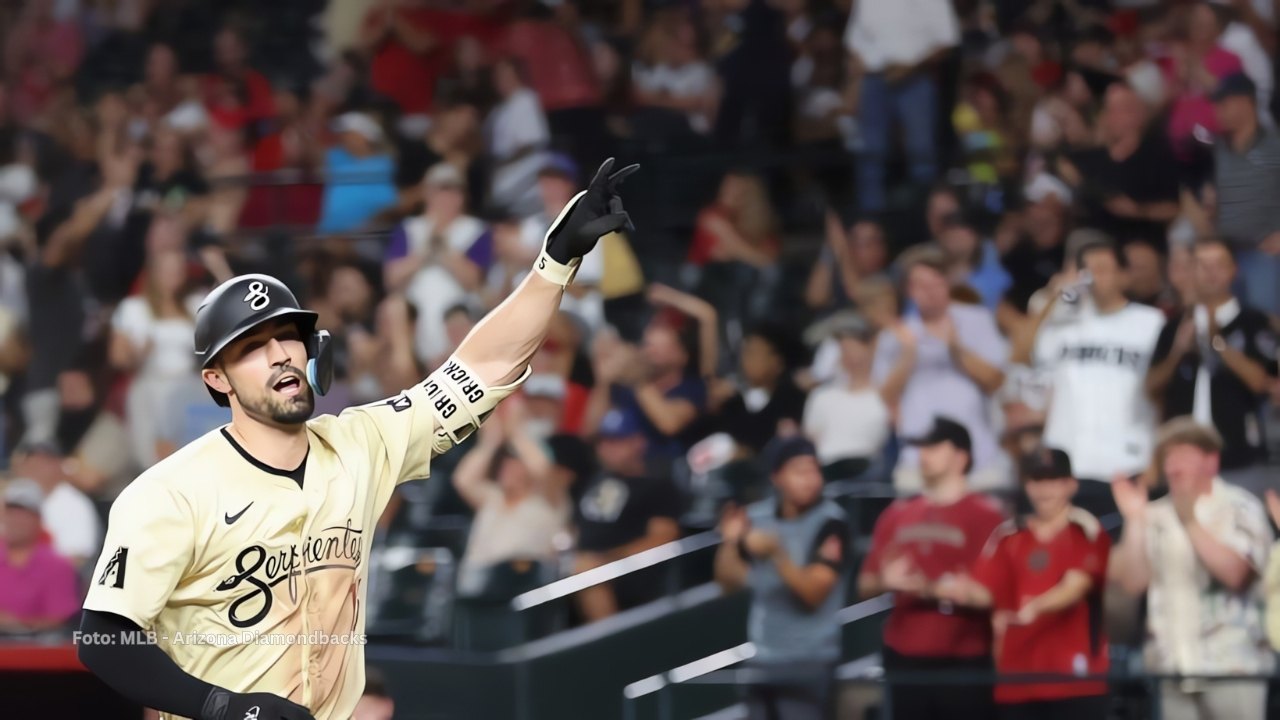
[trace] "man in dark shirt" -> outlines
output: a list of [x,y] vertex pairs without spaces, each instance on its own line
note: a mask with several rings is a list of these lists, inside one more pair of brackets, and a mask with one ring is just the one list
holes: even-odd
[[1150,122],[1150,111],[1131,86],[1117,81],[1108,87],[1100,123],[1103,139],[1103,146],[1074,154],[1060,169],[1076,191],[1088,226],[1103,230],[1123,244],[1135,238],[1146,240],[1158,248],[1165,248],[1167,226],[1179,213],[1179,170],[1167,137]]
[[703,380],[692,373],[690,352],[676,329],[662,322],[654,322],[645,329],[641,348],[641,367],[638,371],[611,375],[601,372],[596,378],[598,390],[608,393],[608,406],[622,410],[637,419],[648,442],[649,465],[663,467],[688,450],[687,434],[693,424],[705,411],[707,393]]
[[1072,202],[1072,193],[1065,183],[1047,173],[1042,173],[1024,187],[1024,198],[1027,204],[1024,213],[1022,236],[1017,244],[1000,260],[1013,282],[1005,294],[1005,301],[1020,313],[1026,313],[1031,296],[1047,285],[1053,277],[1062,271],[1065,252],[1064,241],[1067,229],[1067,214]]
[[1280,133],[1259,123],[1254,83],[1244,74],[1225,77],[1214,94],[1214,105],[1220,133],[1214,152],[1214,186],[1217,210],[1217,233],[1232,245],[1240,261],[1241,272],[1239,293],[1246,302],[1257,309],[1275,315],[1280,313],[1280,283],[1275,282],[1280,272]]
[[103,188],[77,205],[74,211],[63,210],[48,214],[36,224],[38,249],[27,268],[26,285],[31,353],[27,368],[25,395],[22,401],[22,416],[26,427],[24,439],[30,442],[48,442],[55,439],[60,415],[59,375],[70,368],[83,347],[82,328],[86,320],[85,305],[86,299],[76,262],[90,230],[108,210],[113,197],[112,188]]
[[735,14],[722,16],[721,26],[711,29],[721,41],[717,45],[716,70],[724,89],[716,119],[715,136],[732,148],[787,143],[789,86],[787,71],[790,56],[786,34],[786,19],[773,3],[756,1],[735,3],[741,9]]
[[455,150],[466,127],[477,125],[484,116],[476,105],[466,100],[454,99],[442,107],[438,107],[432,124],[423,137],[403,138],[397,142],[397,162],[393,179],[405,205],[414,206],[420,201],[423,182],[428,169],[441,162],[452,162],[465,176],[466,208],[472,212],[479,212],[484,206],[484,189],[489,186],[481,162],[463,163]]
[[[109,214],[96,224],[86,242],[83,264],[87,285],[95,298],[105,303],[117,302],[131,292],[146,262],[148,239],[154,220],[161,217],[180,218],[189,221],[196,221],[204,214],[203,203],[211,188],[196,170],[187,143],[175,133],[163,132],[156,135],[145,159],[129,151],[114,161],[126,166],[136,166],[130,193],[121,193],[117,201],[127,201],[127,211],[119,223]],[[127,171],[121,170],[122,177],[127,177]]]
[[776,329],[759,327],[749,333],[743,342],[740,366],[743,388],[724,403],[719,412],[719,426],[733,438],[741,453],[754,456],[761,452],[765,446],[779,431],[779,424],[786,419],[799,425],[803,416],[805,395],[791,379],[783,334]]
[[[670,479],[646,476],[645,459],[648,445],[641,424],[635,414],[614,408],[604,416],[598,432],[597,455],[602,469],[586,487],[576,507],[575,518],[578,533],[575,572],[582,572],[676,540],[679,534],[677,521],[681,503],[678,490]],[[618,609],[648,599],[649,594],[633,573],[614,583],[601,584],[585,589],[577,596],[580,609],[586,621],[594,621],[616,613]]]
[[1194,273],[1196,294],[1199,303],[1166,324],[1159,337],[1147,380],[1147,390],[1155,401],[1162,403],[1162,420],[1190,414],[1203,424],[1217,427],[1225,443],[1221,455],[1222,478],[1261,494],[1266,482],[1260,465],[1266,458],[1259,403],[1276,376],[1276,337],[1264,312],[1242,304],[1230,291],[1238,270],[1229,247],[1224,240],[1202,240],[1194,249]]

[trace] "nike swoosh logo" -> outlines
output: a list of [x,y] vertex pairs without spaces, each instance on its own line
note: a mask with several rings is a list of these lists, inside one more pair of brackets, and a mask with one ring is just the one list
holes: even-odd
[[234,515],[228,514],[224,514],[224,522],[229,525],[234,523],[252,506],[253,502],[252,502],[243,509]]

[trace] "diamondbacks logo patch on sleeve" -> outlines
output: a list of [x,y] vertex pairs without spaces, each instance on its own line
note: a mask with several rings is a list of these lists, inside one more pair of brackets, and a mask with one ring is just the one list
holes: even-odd
[[117,549],[111,559],[107,564],[98,580],[98,585],[119,588],[124,588],[127,563],[128,548],[122,546]]

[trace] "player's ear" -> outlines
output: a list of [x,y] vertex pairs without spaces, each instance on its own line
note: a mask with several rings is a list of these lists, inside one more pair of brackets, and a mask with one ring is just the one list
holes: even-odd
[[201,373],[202,378],[207,385],[213,389],[224,394],[231,394],[231,387],[220,367],[204,368]]

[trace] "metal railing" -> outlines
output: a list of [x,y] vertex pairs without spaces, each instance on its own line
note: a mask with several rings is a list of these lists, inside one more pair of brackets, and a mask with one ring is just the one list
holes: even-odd
[[[1106,683],[1107,689],[1108,715],[1090,720],[1107,720],[1111,718],[1145,718],[1159,720],[1163,718],[1162,693],[1166,684],[1186,687],[1187,692],[1199,692],[1213,685],[1247,683],[1271,684],[1280,681],[1280,672],[1228,674],[1194,674],[1153,672],[1116,668],[1106,673],[1080,674],[1033,673],[999,674],[994,672],[965,670],[885,671],[877,654],[847,662],[834,670],[835,693],[857,686],[878,688],[883,694],[878,704],[879,717],[893,719],[891,688],[897,685],[925,688],[965,686],[997,686],[1044,684],[1066,685],[1084,683]],[[747,687],[754,684],[800,679],[787,677],[785,671],[771,672],[756,668],[726,668],[695,675],[682,682],[687,685]],[[1270,701],[1265,695],[1260,712],[1267,711]]]
[[720,651],[665,672],[656,674],[627,685],[623,690],[624,698],[634,700],[659,691],[669,684],[686,682],[707,674],[755,657],[757,649],[753,643],[746,642],[725,650]]
[[[718,545],[721,541],[717,531],[707,531],[665,544],[550,583],[517,596],[511,602],[511,608],[518,612],[526,611],[569,596],[588,588],[612,581],[628,574],[683,558],[696,552]],[[674,564],[668,570],[668,582],[674,582]]]
[[[625,720],[638,720],[638,700],[657,693],[659,719],[664,720],[673,717],[672,698],[668,690],[672,686],[696,682],[709,675],[727,673],[741,682],[755,677],[757,670],[729,670],[731,666],[755,657],[757,649],[753,643],[746,642],[663,672],[640,679],[626,686],[623,691]],[[849,605],[837,612],[836,619],[841,626],[849,625],[889,611],[893,605],[892,594],[885,594]],[[739,683],[718,683],[719,684],[743,684]]]

